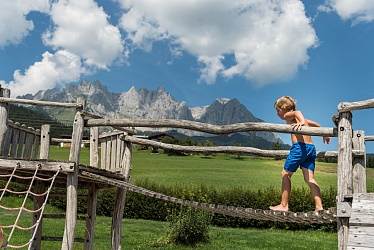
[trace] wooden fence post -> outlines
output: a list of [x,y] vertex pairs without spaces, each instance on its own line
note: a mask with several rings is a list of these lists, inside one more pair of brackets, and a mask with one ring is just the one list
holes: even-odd
[[[117,192],[114,210],[112,220],[112,236],[111,249],[114,250],[122,249],[122,223],[125,204],[126,194],[126,188],[117,188]],[[131,142],[120,142],[124,147],[122,154],[121,164],[122,168],[121,173],[125,176],[127,183],[129,180],[129,172],[131,168],[132,146]]]
[[338,249],[343,250],[347,249],[348,238],[349,228],[349,216],[343,216],[346,212],[345,207],[349,201],[347,201],[347,197],[352,194],[352,126],[352,116],[351,112],[343,112],[339,114],[338,135],[338,185],[337,208],[338,217],[337,219],[338,241]]
[[69,161],[74,162],[75,166],[74,172],[67,175],[67,183],[66,200],[67,198],[66,212],[65,227],[62,245],[62,250],[69,250],[73,249],[75,237],[75,233],[77,221],[77,206],[78,172],[78,168],[80,157],[81,146],[83,138],[84,120],[83,112],[84,106],[84,101],[82,98],[78,98],[77,103],[82,105],[83,107],[77,108],[74,120],[70,153],[69,157]]
[[90,130],[90,166],[97,168],[98,168],[99,162],[99,153],[98,149],[99,139],[99,128],[97,127],[91,127]]
[[[0,104],[0,154],[1,156],[5,156],[9,155],[6,149],[9,149],[6,144],[8,137],[8,103],[2,102]],[[5,88],[2,88],[0,84],[0,97],[10,98],[10,90]]]
[[85,241],[84,250],[90,250],[94,249],[94,228],[96,220],[97,199],[98,189],[96,183],[91,183],[88,192],[88,196],[87,215],[86,224]]
[[40,147],[40,159],[49,159],[50,145],[50,125],[42,125],[41,128]]
[[366,185],[366,156],[365,139],[365,135],[364,131],[360,130],[356,131],[354,131],[353,136],[353,148],[354,150],[358,150],[364,152],[364,153],[363,157],[357,157],[353,156],[353,192],[356,193],[365,193],[367,192]]

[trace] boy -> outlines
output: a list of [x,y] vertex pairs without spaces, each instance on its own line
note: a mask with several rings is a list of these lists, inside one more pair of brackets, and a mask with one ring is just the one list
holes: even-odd
[[[315,201],[315,212],[319,211],[323,209],[319,186],[314,178],[314,174],[316,154],[316,150],[310,135],[295,134],[291,134],[292,146],[289,154],[285,162],[283,171],[282,172],[282,199],[281,204],[274,206],[269,206],[270,210],[282,211],[287,212],[289,208],[288,207],[289,198],[291,190],[291,178],[293,174],[298,168],[300,165],[305,181],[309,186]],[[288,124],[290,124],[294,130],[300,130],[302,126],[319,127],[321,126],[317,123],[303,117],[302,111],[296,110],[296,101],[288,96],[283,96],[275,102],[274,106],[277,111],[277,115]],[[323,139],[324,143],[330,144],[330,138],[326,136]]]

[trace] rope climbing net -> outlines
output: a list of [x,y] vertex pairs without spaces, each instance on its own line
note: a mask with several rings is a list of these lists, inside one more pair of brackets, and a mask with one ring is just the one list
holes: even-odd
[[[11,225],[0,225],[0,246],[5,249],[8,248],[20,249],[29,246],[28,249],[31,249],[31,244],[36,234],[39,225],[51,190],[54,182],[60,170],[57,170],[54,175],[48,178],[39,177],[37,172],[41,169],[41,165],[36,166],[35,170],[32,175],[26,176],[18,174],[21,171],[18,164],[9,174],[0,175],[0,180],[7,179],[4,188],[0,188],[1,195],[0,198],[0,209],[16,214],[14,223]],[[33,230],[32,235],[29,241],[20,245],[12,245],[11,240],[17,230],[28,231]],[[3,206],[2,203],[6,193],[24,196],[22,203],[19,207],[11,207]],[[39,215],[35,223],[30,226],[20,226],[21,217],[24,213]],[[44,199],[44,201],[39,208],[33,209],[26,208],[26,202],[30,197]],[[48,188],[45,192],[40,193],[36,193],[31,190],[36,181],[50,184]],[[16,181],[28,182],[28,185],[23,185],[28,188],[26,190],[18,191],[13,190],[9,187],[11,182],[18,182]],[[5,240],[5,235],[8,238]]]

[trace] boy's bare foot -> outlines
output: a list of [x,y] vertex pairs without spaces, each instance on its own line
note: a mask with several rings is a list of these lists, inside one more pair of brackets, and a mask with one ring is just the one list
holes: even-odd
[[288,206],[284,206],[280,204],[281,205],[274,206],[270,206],[269,209],[275,211],[289,212],[288,211]]

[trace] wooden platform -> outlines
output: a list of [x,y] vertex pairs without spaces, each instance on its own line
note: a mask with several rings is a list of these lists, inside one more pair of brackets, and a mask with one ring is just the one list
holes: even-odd
[[352,212],[349,224],[350,225],[349,232],[348,245],[347,249],[355,250],[368,249],[374,249],[374,193],[358,193],[353,195]]

